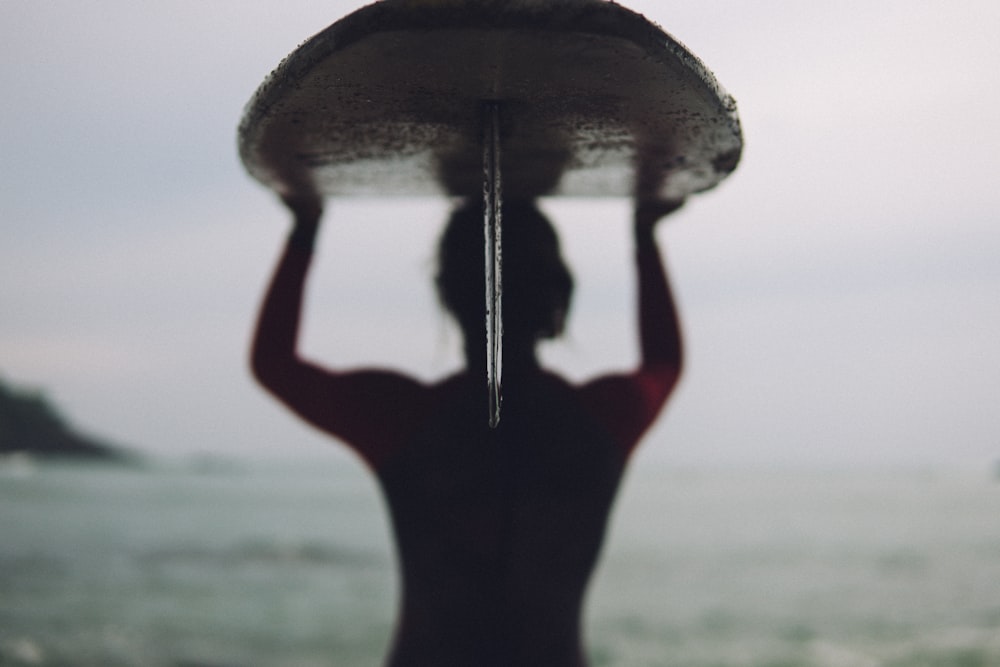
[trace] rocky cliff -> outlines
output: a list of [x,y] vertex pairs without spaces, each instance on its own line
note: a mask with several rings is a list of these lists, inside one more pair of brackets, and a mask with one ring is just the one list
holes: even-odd
[[121,449],[79,433],[69,426],[53,405],[40,392],[17,389],[0,380],[0,455],[23,452],[37,458],[66,458],[125,462],[132,459],[131,455]]

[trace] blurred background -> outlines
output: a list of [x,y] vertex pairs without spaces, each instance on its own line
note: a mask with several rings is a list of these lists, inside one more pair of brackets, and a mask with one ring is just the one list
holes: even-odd
[[[638,453],[608,561],[618,583],[596,596],[602,664],[745,664],[793,654],[782,664],[986,664],[1000,654],[1000,602],[987,594],[1000,558],[997,467],[1000,456],[1000,225],[1000,127],[997,123],[1000,5],[986,0],[850,2],[632,0],[626,5],[659,24],[700,56],[738,103],[747,146],[739,170],[716,190],[694,198],[658,231],[684,321],[689,362],[681,387]],[[182,607],[219,619],[195,594],[159,607],[149,601],[200,585],[238,561],[250,583],[271,580],[267,567],[302,568],[380,562],[372,582],[391,577],[391,559],[374,487],[351,455],[294,419],[251,382],[245,359],[258,301],[288,229],[287,215],[272,195],[245,175],[236,152],[236,128],[244,106],[263,79],[295,46],[362,3],[345,1],[135,3],[109,0],[100,3],[0,2],[0,380],[42,392],[78,429],[177,469],[155,483],[103,472],[85,480],[69,470],[0,476],[4,539],[0,658],[36,665],[89,648],[96,664],[261,664],[322,664],[330,645],[293,657],[274,648],[316,610],[297,597],[261,623],[277,629],[254,656],[190,638],[197,628],[155,625]],[[309,289],[303,346],[309,356],[330,366],[393,366],[430,381],[459,367],[459,340],[432,292],[434,244],[449,203],[423,199],[331,201]],[[547,202],[578,284],[566,339],[545,347],[545,360],[574,380],[633,364],[636,354],[628,201],[551,200]],[[884,602],[885,569],[907,573],[909,583],[938,581],[934,590],[898,585],[914,597],[892,611],[872,605],[862,641],[832,644],[819,628],[854,627],[802,616],[822,599],[802,581],[833,581],[846,619],[860,589]],[[303,463],[324,462],[373,532],[344,542],[362,551],[345,555],[323,540],[334,522],[330,481],[260,475]],[[711,638],[696,645],[730,646],[730,653],[670,662],[660,648],[629,655],[641,636]],[[354,625],[361,665],[376,663],[392,609],[392,584],[373,584],[381,601],[374,627]],[[132,581],[115,597],[107,588],[108,544],[130,544]],[[191,460],[249,465],[255,473],[221,481],[180,472]],[[734,610],[719,600],[756,600],[777,589],[775,625],[746,625],[761,609]],[[923,637],[929,629],[960,627],[913,660],[902,626]],[[943,535],[968,549],[941,574],[933,549]],[[283,538],[246,515],[245,496],[278,526],[299,526]],[[638,572],[665,583],[639,612],[624,597],[651,591]],[[63,562],[68,545],[91,544],[93,565]],[[758,564],[755,590],[741,577],[726,553]],[[80,584],[74,600],[92,616],[74,614],[55,571]],[[959,599],[969,604],[968,617],[945,623],[941,617]],[[317,584],[261,588],[260,601]],[[873,564],[865,581],[830,566]],[[142,614],[127,606],[138,586],[146,593]],[[753,636],[770,636],[780,648],[753,649]],[[183,528],[187,511],[203,518],[201,529]],[[927,612],[918,619],[895,617],[903,607]],[[39,629],[57,617],[60,640]],[[317,634],[342,625],[323,615]],[[690,572],[666,556],[686,552]],[[231,514],[204,514],[230,501]],[[79,520],[59,512],[75,503]],[[133,512],[113,521],[104,510]],[[115,601],[100,613],[94,598]],[[156,502],[188,497],[189,506]]]
[[[1000,455],[1000,412],[992,408],[1000,391],[1000,226],[993,223],[1000,206],[1000,132],[994,118],[1000,92],[992,72],[1000,47],[992,37],[1000,12],[991,2],[673,3],[636,0],[628,5],[664,27],[702,58],[738,103],[747,146],[739,171],[715,191],[696,197],[660,231],[685,323],[690,363],[681,389],[640,456],[707,464],[863,463],[991,465]],[[258,300],[286,231],[286,215],[269,193],[245,176],[235,151],[235,132],[243,107],[266,74],[299,43],[361,3],[327,0],[320,2],[175,3],[152,7],[108,0],[99,11],[72,3],[2,3],[0,158],[0,371],[9,382],[43,388],[82,428],[163,457],[197,453],[288,458],[311,456],[330,445],[282,413],[249,379],[244,358]],[[434,379],[456,367],[458,341],[431,291],[433,244],[448,205],[444,201],[333,201],[310,290],[304,348],[319,361],[346,366],[377,363]],[[549,361],[575,379],[635,360],[627,201],[548,201],[579,284],[567,339],[547,349]]]

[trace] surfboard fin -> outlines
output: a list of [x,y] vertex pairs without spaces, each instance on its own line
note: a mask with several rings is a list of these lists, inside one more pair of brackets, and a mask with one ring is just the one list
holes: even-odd
[[484,200],[485,280],[487,359],[487,380],[489,419],[489,428],[495,428],[499,425],[502,398],[501,394],[503,325],[502,314],[502,190],[500,132],[500,103],[488,101],[484,106],[483,162],[484,180],[483,190]]

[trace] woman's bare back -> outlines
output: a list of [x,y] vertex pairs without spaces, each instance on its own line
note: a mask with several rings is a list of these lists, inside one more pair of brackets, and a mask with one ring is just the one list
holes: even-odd
[[462,374],[432,389],[435,406],[413,438],[376,472],[390,508],[401,568],[403,592],[400,621],[389,665],[517,665],[578,666],[583,664],[580,627],[583,597],[603,540],[607,519],[627,454],[585,411],[578,390],[552,375],[538,371],[505,382],[504,418],[494,431],[486,426],[480,383]]

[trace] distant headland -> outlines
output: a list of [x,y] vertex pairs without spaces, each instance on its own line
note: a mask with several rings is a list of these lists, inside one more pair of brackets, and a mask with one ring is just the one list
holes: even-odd
[[138,457],[126,450],[79,433],[72,428],[56,409],[40,392],[15,388],[0,379],[0,456],[26,454],[38,460],[53,459],[124,463],[135,463]]

